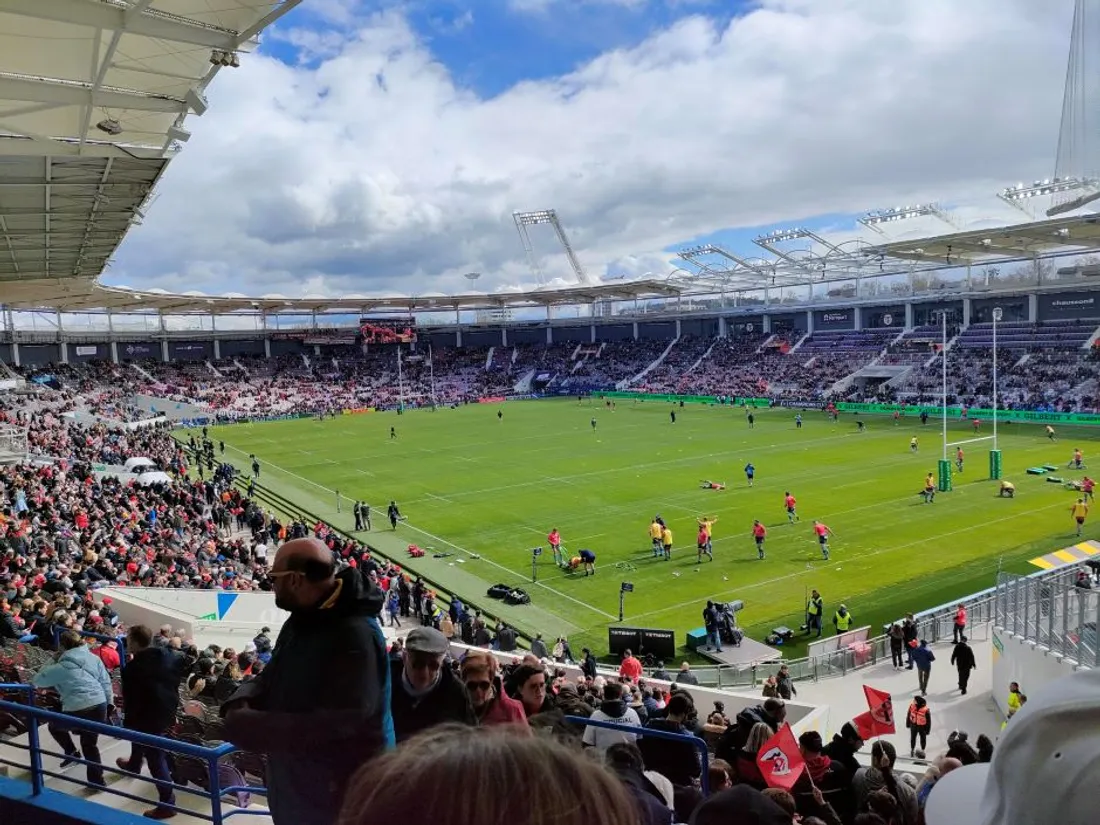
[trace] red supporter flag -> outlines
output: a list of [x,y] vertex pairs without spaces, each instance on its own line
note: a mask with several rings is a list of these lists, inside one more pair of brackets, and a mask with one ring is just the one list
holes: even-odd
[[864,685],[864,691],[869,707],[869,711],[853,719],[853,723],[862,738],[866,740],[878,736],[895,733],[895,724],[892,706],[892,698],[889,693]]
[[778,788],[790,791],[802,775],[806,767],[797,742],[789,725],[785,723],[761,748],[756,758],[757,765],[769,787]]

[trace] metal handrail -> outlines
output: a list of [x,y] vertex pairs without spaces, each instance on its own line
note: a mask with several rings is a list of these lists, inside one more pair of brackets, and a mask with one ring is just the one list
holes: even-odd
[[[56,777],[86,787],[94,787],[89,783],[44,769],[42,755],[59,755],[41,748],[39,724],[52,722],[71,731],[85,731],[203,761],[206,765],[209,787],[204,791],[169,783],[175,788],[209,800],[212,809],[208,819],[215,825],[220,825],[231,816],[267,814],[266,810],[253,811],[242,809],[222,812],[222,796],[232,793],[246,793],[266,796],[267,788],[257,786],[221,786],[219,767],[223,758],[239,750],[228,742],[215,746],[204,746],[114,726],[40,708],[34,705],[35,692],[32,685],[0,683],[0,693],[22,693],[28,696],[28,704],[0,699],[0,710],[13,716],[25,718],[28,723],[28,746],[15,745],[29,752],[32,797],[41,795],[44,789],[44,776]],[[104,765],[104,769],[114,773],[155,783],[160,781]],[[141,801],[152,801],[126,792],[107,788],[102,790],[106,793]],[[158,806],[193,815],[193,811],[175,805],[156,802]],[[72,761],[88,764],[88,760],[80,758]]]
[[642,726],[637,726],[598,720],[571,715],[564,717],[564,721],[573,724],[603,728],[633,735],[639,738],[646,737],[685,742],[695,748],[701,755],[701,772],[700,779],[701,789],[704,796],[709,795],[709,781],[708,777],[709,763],[709,754],[706,743],[703,739],[692,734],[682,734],[652,729]]

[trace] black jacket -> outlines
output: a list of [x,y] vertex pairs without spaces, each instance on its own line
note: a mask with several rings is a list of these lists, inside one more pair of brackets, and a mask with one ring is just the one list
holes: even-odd
[[159,735],[164,733],[174,722],[179,702],[179,689],[187,669],[187,661],[181,654],[169,648],[151,647],[134,654],[131,660],[122,670],[121,678],[124,707],[124,724],[127,729]]
[[439,684],[428,694],[416,699],[405,690],[402,679],[404,665],[401,660],[391,661],[391,708],[396,739],[401,742],[426,729],[449,722],[476,725],[476,717],[465,687],[453,674],[452,670],[445,665],[441,671]]
[[951,658],[951,663],[955,665],[960,672],[964,672],[976,668],[976,659],[973,651],[968,644],[962,642],[955,645]]
[[675,785],[689,785],[702,774],[699,759],[699,752],[690,742],[670,740],[644,735],[645,729],[685,734],[690,733],[683,725],[663,719],[651,720],[643,730],[642,738],[637,742],[643,757],[646,769],[660,773]]
[[[221,710],[226,714],[225,738],[246,750],[268,754],[269,806],[276,821],[324,825],[335,821],[348,780],[361,764],[393,744],[389,671],[383,633],[377,619],[385,598],[381,590],[365,581],[357,569],[349,568],[337,574],[339,592],[316,608],[293,611],[280,632],[270,661],[259,677],[242,685]],[[232,707],[240,699],[249,702],[249,710]]]

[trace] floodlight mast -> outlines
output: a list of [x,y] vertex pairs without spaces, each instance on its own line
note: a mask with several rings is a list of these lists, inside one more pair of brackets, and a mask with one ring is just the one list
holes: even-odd
[[582,267],[554,209],[523,212],[514,212],[513,217],[515,222],[530,263],[541,286],[542,282],[541,273],[534,261],[534,254],[527,228],[535,225],[550,224],[553,228],[570,264],[579,284],[588,286],[594,285],[594,281]]
[[1055,165],[1055,181],[1077,183],[1072,187],[1063,187],[1051,192],[1052,204],[1045,214],[1049,218],[1076,210],[1100,198],[1100,136],[1097,132],[1094,111],[1100,87],[1100,73],[1096,69],[1095,56],[1100,48],[1100,6],[1096,0],[1076,0],[1075,4]]

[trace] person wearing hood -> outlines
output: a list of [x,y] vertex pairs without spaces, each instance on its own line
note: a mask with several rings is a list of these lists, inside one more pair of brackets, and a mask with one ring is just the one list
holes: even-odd
[[831,767],[837,776],[837,785],[841,789],[830,795],[830,801],[842,821],[849,822],[855,814],[855,798],[852,786],[852,781],[861,766],[855,755],[862,749],[864,742],[856,728],[851,722],[846,722],[841,729],[822,750],[822,754],[831,760]]
[[[641,722],[635,710],[629,707],[623,697],[623,685],[613,682],[605,685],[603,691],[603,700],[599,708],[592,713],[590,719],[594,721],[608,722],[640,728]],[[585,726],[582,742],[585,747],[593,748],[602,753],[606,752],[610,746],[620,743],[633,744],[637,739],[637,734],[593,726]]]
[[858,771],[853,781],[857,810],[864,810],[869,796],[874,791],[885,789],[898,803],[897,825],[917,825],[919,813],[915,789],[894,774],[893,770],[896,759],[896,750],[891,743],[880,739],[875,741],[871,750],[871,765]]
[[[33,683],[36,688],[54,688],[60,695],[63,713],[102,724],[107,721],[107,709],[113,702],[113,691],[109,675],[101,660],[90,651],[75,632],[68,631],[60,637],[61,653],[56,663],[43,668],[34,676]],[[88,761],[87,776],[89,783],[100,786],[105,784],[98,745],[98,733],[81,730],[79,736],[84,757]],[[79,758],[81,754],[75,746],[69,729],[51,721],[49,731],[66,756],[61,766],[66,768],[71,758]]]
[[259,677],[243,684],[221,709],[225,722],[225,738],[243,749],[268,755],[268,801],[274,825],[293,825],[304,822],[319,825],[335,823],[349,779],[363,763],[396,744],[390,708],[391,682],[385,640],[379,619],[385,594],[352,567],[337,573],[334,553],[317,538],[290,540],[278,549],[270,573],[277,606],[291,613],[281,630],[270,661]]
[[415,627],[405,639],[404,654],[400,661],[391,661],[391,707],[396,741],[401,742],[426,729],[449,722],[475,726],[477,720],[465,686],[456,676],[445,660],[451,646],[442,632],[432,627]]

